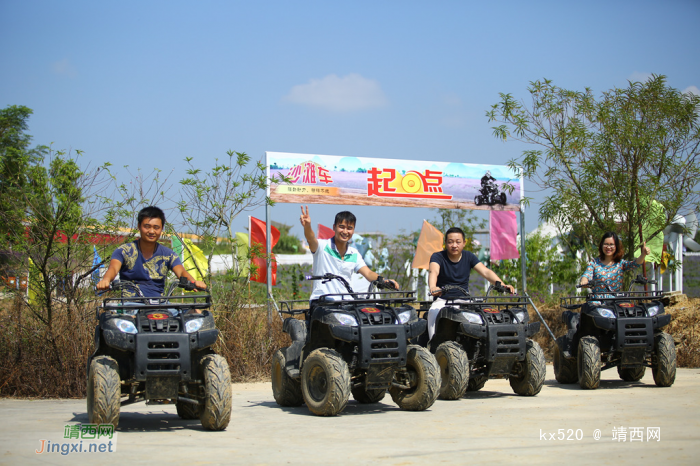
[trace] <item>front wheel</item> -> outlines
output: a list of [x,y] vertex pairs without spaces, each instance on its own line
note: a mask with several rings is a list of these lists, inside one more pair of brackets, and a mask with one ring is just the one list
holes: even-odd
[[502,205],[506,205],[507,201],[506,194],[504,193],[500,193],[500,202]]
[[526,348],[525,360],[521,361],[516,364],[516,374],[508,376],[511,387],[516,394],[526,396],[532,396],[536,395],[540,392],[544,382],[546,368],[544,354],[538,343],[527,339]]
[[440,398],[446,400],[456,400],[462,397],[466,391],[469,379],[469,363],[467,355],[463,348],[458,344],[449,340],[439,345],[435,354],[435,358],[440,368],[441,381],[440,394]]
[[672,338],[669,334],[663,332],[655,336],[654,343],[654,354],[652,358],[652,372],[654,380],[657,386],[664,387],[669,387],[674,383],[676,375],[676,351],[674,342]]
[[619,366],[617,368],[618,374],[623,381],[634,382],[641,380],[644,377],[646,368],[645,366],[638,366],[630,368],[623,368]]
[[590,336],[583,336],[579,342],[577,360],[579,385],[584,389],[595,389],[599,387],[600,381],[601,363],[600,346],[596,337]]
[[108,356],[98,356],[93,358],[90,364],[88,377],[87,398],[88,422],[92,424],[111,424],[116,428],[119,421],[121,398],[121,385],[118,364],[114,359]]
[[425,348],[414,345],[408,345],[406,370],[412,385],[407,389],[392,386],[389,391],[393,400],[401,409],[411,411],[421,411],[427,409],[433,405],[439,394],[441,382],[440,379],[440,369],[433,355]]
[[333,350],[325,348],[320,348],[311,352],[304,362],[301,377],[301,382],[303,398],[312,413],[322,416],[333,416],[343,411],[347,404],[351,389],[350,374],[347,364],[342,358],[340,354]]
[[562,352],[563,341],[564,337],[559,337],[555,343],[553,362],[555,377],[558,382],[562,384],[571,384],[576,383],[578,379],[577,368],[577,361],[573,358],[565,358]]
[[285,407],[295,407],[300,406],[303,402],[303,398],[300,381],[290,378],[285,369],[286,363],[286,358],[283,350],[278,350],[274,355],[272,360],[271,375],[273,395],[278,405]]
[[204,405],[201,409],[200,418],[204,430],[220,431],[225,429],[228,425],[230,421],[232,406],[231,380],[229,367],[226,361],[222,356],[213,354],[203,357],[201,363],[205,389],[205,396]]
[[475,198],[475,204],[476,206],[480,206],[482,204],[483,200],[482,196],[481,195],[477,195]]

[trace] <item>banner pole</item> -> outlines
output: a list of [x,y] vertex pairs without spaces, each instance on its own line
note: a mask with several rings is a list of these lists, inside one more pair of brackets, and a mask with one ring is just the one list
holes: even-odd
[[525,240],[524,227],[525,219],[524,210],[521,204],[520,217],[520,225],[521,247],[521,264],[522,286],[523,294],[527,293],[526,272],[526,262],[527,258],[525,246]]
[[265,152],[266,176],[267,183],[266,196],[266,208],[265,212],[266,218],[266,256],[267,270],[266,268],[267,276],[267,298],[268,318],[268,322],[271,322],[272,316],[272,308],[271,304],[272,292],[272,280],[271,259],[272,255],[271,238],[271,220],[269,200],[270,196],[270,166],[267,152]]

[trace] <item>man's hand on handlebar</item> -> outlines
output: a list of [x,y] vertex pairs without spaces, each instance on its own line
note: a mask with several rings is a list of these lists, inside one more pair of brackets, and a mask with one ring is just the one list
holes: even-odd
[[96,285],[96,289],[100,291],[110,290],[110,280],[103,278]]

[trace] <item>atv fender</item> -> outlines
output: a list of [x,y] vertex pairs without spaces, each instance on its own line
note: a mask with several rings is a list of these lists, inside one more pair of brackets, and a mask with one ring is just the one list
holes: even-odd
[[562,323],[566,324],[568,330],[577,330],[580,320],[580,313],[567,310],[562,313],[561,319]]
[[559,348],[563,357],[569,359],[575,357],[572,353],[572,348],[573,336],[571,330],[569,333],[564,335],[559,339],[554,342],[559,346]]
[[526,335],[529,338],[533,337],[533,336],[539,332],[540,328],[540,322],[535,322],[527,324]]
[[284,368],[289,377],[299,380],[300,376],[300,360],[304,345],[304,341],[293,341],[291,346],[284,348],[280,348],[284,355],[286,363]]
[[669,314],[663,314],[652,317],[652,325],[654,330],[657,330],[662,328],[669,324],[671,320],[671,315]]
[[306,322],[301,320],[296,319],[292,317],[289,317],[284,320],[283,325],[283,331],[289,334],[293,342],[296,341],[305,341],[307,334]]

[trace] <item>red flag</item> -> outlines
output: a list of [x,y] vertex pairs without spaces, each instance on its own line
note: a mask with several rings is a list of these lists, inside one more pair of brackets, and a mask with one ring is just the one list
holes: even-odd
[[[266,251],[266,222],[260,220],[251,216],[250,219],[250,241],[251,245],[258,244],[262,246],[262,251]],[[256,274],[251,276],[251,281],[255,281],[261,283],[267,283],[267,262],[265,257],[254,257],[251,261],[256,267]],[[275,246],[279,240],[280,234],[279,230],[271,225],[272,242],[271,240],[271,249]],[[272,286],[276,286],[276,280],[277,264],[273,253],[271,262],[272,268]]]
[[318,226],[318,233],[317,235],[318,239],[328,239],[332,238],[336,235],[335,234],[334,230],[323,225],[319,223]]

